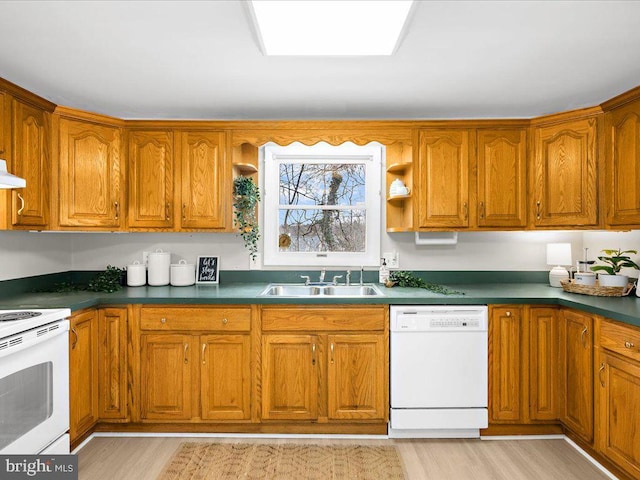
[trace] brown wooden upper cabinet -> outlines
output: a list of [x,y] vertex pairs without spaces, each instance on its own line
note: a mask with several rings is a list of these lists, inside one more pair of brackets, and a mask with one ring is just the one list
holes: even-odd
[[533,196],[530,200],[532,204],[532,222],[535,227],[579,227],[594,226],[598,225],[597,172],[597,150],[596,146],[597,130],[597,119],[592,117],[565,121],[548,125],[541,125],[533,128],[534,139],[533,184]]
[[58,171],[59,205],[59,226],[64,227],[73,227],[80,229],[118,230],[123,226],[125,214],[123,202],[123,181],[124,175],[121,151],[121,128],[71,119],[61,118],[59,122],[59,160]]
[[134,228],[162,228],[169,229],[174,226],[174,213],[175,209],[174,198],[174,160],[173,133],[169,131],[132,131],[129,136],[129,191],[128,226]]
[[606,200],[608,206],[607,221],[609,225],[617,227],[621,226],[636,227],[640,224],[640,98],[607,112],[605,116],[605,144],[607,163],[607,177]]
[[526,159],[527,155],[526,130],[522,129],[479,129],[477,135],[477,227],[526,227]]
[[225,138],[224,132],[214,131],[186,131],[181,133],[181,217],[180,226],[185,229],[224,229],[227,225],[227,212],[228,198],[231,194],[231,182],[230,167],[226,165]]
[[417,211],[419,229],[444,228],[456,229],[469,227],[469,190],[470,152],[470,140],[471,132],[467,130],[446,130],[430,129],[420,131],[419,136],[418,176],[419,196]]
[[0,92],[0,158],[7,160],[6,156],[8,148],[8,141],[10,134],[10,120],[8,112],[9,106],[10,101],[8,97],[4,92]]
[[13,99],[13,156],[14,160],[11,165],[12,173],[25,179],[27,183],[26,188],[12,190],[12,226],[42,229],[47,227],[49,222],[49,206],[50,160],[49,152],[50,138],[50,114],[41,109],[18,100]]

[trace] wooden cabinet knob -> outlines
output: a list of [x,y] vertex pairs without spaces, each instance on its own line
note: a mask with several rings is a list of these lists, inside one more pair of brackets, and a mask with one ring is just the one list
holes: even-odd
[[161,320],[160,320],[162,324],[165,324],[166,322],[166,318],[161,318]]
[[510,311],[507,311],[506,314],[507,317],[511,317],[511,315],[512,315]]
[[635,346],[634,343],[627,341],[626,340],[624,344],[625,348],[626,348],[630,349],[634,347]]
[[228,323],[228,319],[227,318],[223,318],[222,320],[222,324],[226,325]]

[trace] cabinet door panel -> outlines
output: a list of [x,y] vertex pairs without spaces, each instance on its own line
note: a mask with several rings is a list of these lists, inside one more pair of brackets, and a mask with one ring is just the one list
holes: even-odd
[[526,132],[522,130],[478,130],[478,226],[485,227],[524,227],[526,223],[526,210],[525,206],[526,190]]
[[635,363],[619,359],[607,354],[602,354],[602,370],[599,375],[600,387],[601,430],[600,449],[605,455],[630,473],[635,478],[640,478],[640,418],[637,414],[640,410],[640,365]]
[[73,316],[70,320],[71,327],[69,344],[70,352],[69,356],[70,366],[70,431],[71,443],[95,425],[98,418],[98,352],[97,313],[94,309]]
[[183,228],[205,229],[219,229],[225,227],[225,218],[226,198],[230,193],[230,188],[227,184],[224,145],[224,134],[220,132],[183,132],[182,137],[182,218],[181,224]]
[[608,224],[613,225],[624,225],[635,226],[640,225],[640,101],[637,101],[606,114],[606,124],[607,171]]
[[593,438],[593,320],[590,316],[571,310],[563,310],[563,319],[560,325],[560,363],[562,375],[561,380],[561,397],[562,405],[560,419],[566,426],[590,443]]
[[104,419],[113,419],[122,420],[128,417],[127,406],[127,312],[125,308],[106,308],[98,311],[98,319],[99,345],[98,347],[99,359],[99,418]]
[[193,353],[192,338],[188,335],[181,335],[160,334],[156,335],[142,335],[141,350],[141,418],[145,420],[189,420],[193,414],[191,406],[193,379],[191,369]]
[[318,342],[316,337],[311,335],[263,335],[262,371],[262,418],[269,420],[309,420],[316,419],[318,415]]
[[121,179],[120,138],[120,128],[101,126],[72,120],[60,119],[60,157],[59,170],[60,216],[59,221],[61,226],[70,227],[106,227],[119,228],[122,222],[122,201],[120,197]]
[[469,156],[469,131],[424,130],[420,132],[419,157],[419,227],[468,227],[468,174],[470,165]]
[[521,394],[522,382],[522,326],[522,307],[491,307],[489,327],[489,370],[490,388],[489,409],[490,423],[523,423]]
[[14,99],[13,106],[14,113],[13,132],[13,154],[12,173],[25,179],[27,183],[26,188],[13,190],[12,221],[13,226],[25,226],[44,227],[48,226],[49,210],[49,184],[50,172],[49,145],[49,115],[41,110],[18,101]]
[[250,418],[250,335],[230,335],[209,335],[200,337],[201,349],[201,384],[202,418],[209,420],[241,420]]
[[385,419],[385,359],[384,336],[379,334],[355,334],[353,335],[329,335],[328,390],[328,415],[330,419]]
[[8,145],[10,132],[10,118],[7,112],[8,108],[9,101],[8,96],[4,93],[0,91],[0,158],[6,159],[6,154],[8,149]]
[[535,172],[534,225],[539,226],[584,226],[597,224],[596,144],[596,119],[588,119],[568,122],[558,125],[536,128],[535,133],[536,158],[534,166]]
[[173,133],[164,131],[133,131],[129,137],[129,164],[130,168],[129,193],[129,209],[128,224],[132,227],[152,227],[169,228],[173,226],[173,208],[174,182]]
[[529,359],[530,363],[530,419],[535,420],[557,420],[559,415],[557,398],[558,394],[558,322],[556,309],[547,307],[531,307],[529,322],[530,355]]

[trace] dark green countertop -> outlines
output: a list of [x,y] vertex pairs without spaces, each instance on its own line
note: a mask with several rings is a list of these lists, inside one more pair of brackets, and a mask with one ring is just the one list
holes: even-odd
[[151,304],[364,304],[542,304],[566,306],[597,314],[640,327],[640,299],[634,295],[626,297],[599,297],[568,293],[541,283],[512,283],[456,284],[450,286],[465,295],[447,295],[435,294],[423,289],[380,287],[386,296],[369,298],[303,298],[259,297],[259,293],[266,287],[267,283],[231,283],[217,286],[165,287],[127,287],[116,293],[73,292],[69,293],[24,293],[0,299],[0,309],[35,308],[54,308],[65,307],[74,310],[101,305]]

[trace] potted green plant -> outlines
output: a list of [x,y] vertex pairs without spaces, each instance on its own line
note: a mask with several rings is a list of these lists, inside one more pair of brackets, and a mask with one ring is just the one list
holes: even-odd
[[637,250],[605,249],[601,251],[606,255],[598,256],[598,260],[606,264],[591,266],[591,270],[595,272],[605,272],[598,274],[599,286],[605,286],[626,287],[629,280],[628,276],[619,274],[622,268],[632,268],[638,270],[640,267],[630,258],[629,254],[637,254]]
[[234,179],[233,189],[234,201],[233,205],[234,209],[234,224],[237,228],[252,259],[255,260],[258,249],[258,241],[260,237],[259,233],[257,213],[257,206],[260,199],[259,187],[253,181],[250,177],[240,176]]

